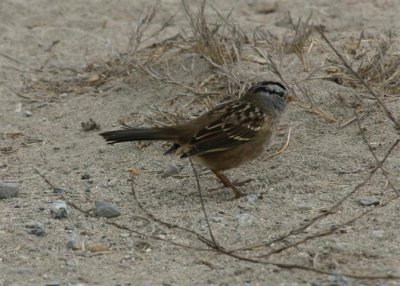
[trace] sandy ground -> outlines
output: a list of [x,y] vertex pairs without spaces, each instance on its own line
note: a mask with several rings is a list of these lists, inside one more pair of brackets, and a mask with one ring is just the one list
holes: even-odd
[[[155,116],[152,106],[171,112],[187,104],[194,96],[183,88],[161,82],[133,69],[111,78],[102,86],[85,90],[67,89],[79,71],[89,64],[100,65],[127,50],[130,36],[145,6],[146,1],[0,1],[0,73],[0,179],[19,182],[20,194],[16,197],[0,200],[0,285],[400,285],[400,281],[391,279],[358,279],[340,275],[346,273],[363,276],[400,275],[400,208],[396,200],[383,207],[379,207],[395,195],[380,171],[363,187],[332,214],[305,232],[291,237],[284,243],[272,245],[273,249],[295,242],[311,233],[327,230],[368,210],[373,211],[334,232],[271,256],[267,261],[318,268],[332,275],[243,261],[212,251],[194,236],[153,222],[140,210],[131,193],[128,168],[141,170],[134,183],[137,196],[150,212],[168,222],[188,228],[209,237],[195,182],[188,161],[161,155],[166,147],[162,142],[140,147],[134,143],[108,147],[96,131],[84,132],[80,124],[92,118],[105,130],[117,128],[119,120],[129,117],[135,125],[149,125],[144,116]],[[253,178],[243,189],[250,196],[230,202],[231,192],[222,188],[209,172],[200,177],[211,226],[218,243],[228,250],[269,241],[297,228],[337,202],[367,178],[376,164],[361,137],[356,122],[339,127],[353,117],[352,110],[344,107],[333,94],[339,94],[349,99],[354,97],[354,90],[330,81],[315,80],[305,82],[317,106],[335,118],[337,122],[330,122],[294,102],[289,107],[278,134],[268,152],[252,163],[228,172],[231,179]],[[354,1],[281,1],[272,13],[260,13],[271,2],[253,1],[209,2],[225,15],[234,7],[232,19],[249,35],[258,25],[281,39],[291,31],[285,21],[289,10],[294,19],[305,18],[313,11],[313,23],[323,25],[334,45],[342,47],[350,37],[358,37],[362,30],[370,37],[382,35],[390,29],[399,31],[400,3],[396,0]],[[85,210],[92,208],[96,200],[105,200],[117,205],[122,215],[111,220],[139,232],[204,250],[182,247],[117,228],[100,219],[88,216],[69,206],[67,219],[53,219],[50,213],[53,201],[60,200],[61,196]],[[373,99],[363,93],[371,109],[362,121],[368,139],[380,160],[399,135]],[[155,43],[190,30],[179,0],[162,1],[147,34],[157,30],[172,15],[176,15],[169,27],[145,44]],[[205,79],[212,73],[209,64],[193,53],[179,53],[168,61],[175,78],[190,84],[191,80],[181,66],[194,65],[194,76]],[[286,54],[275,58],[289,85],[308,77],[297,55]],[[265,65],[241,61],[235,68],[242,80],[278,79]],[[305,56],[311,70],[320,66],[332,53],[316,34],[315,43]],[[391,182],[400,189],[400,148],[398,145],[384,164]],[[66,246],[72,240],[101,245],[107,249],[73,250]],[[163,178],[161,174],[167,163],[173,163],[182,168],[179,176]],[[289,148],[279,156],[266,160],[286,139],[289,126],[292,130]],[[385,96],[385,103],[399,117],[400,103],[398,95]],[[183,109],[187,119],[203,110],[206,105],[199,101]],[[33,222],[43,223],[45,234],[41,236],[27,233],[27,225]],[[37,169],[55,186],[66,191],[58,195],[32,168]],[[269,247],[240,253],[251,258],[269,251]],[[378,206],[362,206],[360,199],[377,199]],[[210,19],[216,19],[215,12],[209,8]],[[54,85],[61,82],[65,85],[57,89]],[[394,45],[398,52],[400,46],[397,40]],[[215,104],[221,98],[211,98]],[[90,179],[81,179],[87,173]]]

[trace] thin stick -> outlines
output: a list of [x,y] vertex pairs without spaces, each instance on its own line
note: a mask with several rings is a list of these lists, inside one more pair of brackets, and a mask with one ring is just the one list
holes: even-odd
[[359,81],[369,92],[378,102],[380,105],[384,110],[389,119],[394,123],[397,129],[400,129],[400,122],[397,121],[391,112],[385,104],[384,102],[372,89],[361,77],[358,73],[354,71],[344,58],[337,50],[326,36],[321,29],[317,29],[321,36],[328,45],[336,55],[342,62],[345,67],[356,77]]
[[287,250],[305,243],[314,239],[330,235],[337,231],[337,230],[341,228],[352,224],[357,220],[378,209],[386,206],[390,203],[400,198],[398,196],[394,196],[385,202],[374,208],[369,209],[346,221],[340,224],[336,225],[332,225],[329,229],[312,234],[298,241],[282,247],[271,251],[266,254],[256,256],[256,258],[263,258],[270,257],[271,255],[280,253]]
[[[336,211],[338,207],[342,205],[348,198],[356,193],[362,187],[366,184],[383,164],[387,159],[395,147],[399,144],[400,140],[400,139],[397,139],[395,143],[391,146],[386,154],[382,160],[378,162],[374,169],[373,169],[369,175],[364,181],[359,184],[350,192],[346,195],[329,209],[327,212],[317,216],[313,218],[310,222],[306,224],[302,227],[299,230],[303,231],[321,219]],[[295,234],[297,233],[292,233]]]
[[[191,249],[199,251],[208,251],[209,249],[202,248],[191,246],[193,245],[187,245],[179,243],[166,239],[157,236],[144,233],[137,231],[126,226],[120,224],[116,222],[108,220],[103,221],[109,225],[111,225],[119,229],[128,231],[136,234],[140,236],[145,237],[152,239],[161,241],[172,244],[172,245],[179,246],[184,248]],[[71,202],[63,196],[61,196],[63,200],[65,200],[69,206],[70,206],[82,213],[89,216],[98,218],[95,215],[90,213],[91,210],[86,211],[79,207],[75,204]],[[58,189],[43,175],[36,168],[32,167],[35,172],[54,190]]]
[[283,241],[287,238],[293,235],[297,235],[305,231],[305,230],[324,218],[333,213],[350,197],[359,191],[374,175],[381,167],[382,165],[387,159],[395,147],[400,143],[400,139],[397,139],[396,141],[389,149],[382,160],[378,162],[374,169],[371,172],[366,179],[360,183],[351,191],[326,211],[326,212],[316,216],[307,223],[300,227],[296,229],[294,229],[287,233],[269,242],[265,243],[255,244],[251,246],[243,247],[231,251],[255,250],[253,249],[264,247],[268,247],[275,243]]
[[[86,210],[83,209],[79,207],[75,204],[67,199],[64,195],[61,195],[61,198],[66,201],[66,203],[72,207],[80,212],[92,217],[96,217],[91,213],[92,209]],[[52,191],[57,191],[58,188],[53,185],[43,174],[36,169],[37,168],[32,167],[33,170],[54,190]]]
[[191,157],[189,155],[189,161],[192,168],[193,172],[195,176],[197,186],[200,199],[201,205],[205,219],[206,223],[208,228],[209,234],[213,243],[213,246],[217,249],[222,249],[222,247],[218,245],[212,231],[210,222],[209,221],[207,212],[205,206],[199,178],[198,174],[196,170],[192,161]]
[[[205,237],[194,231],[176,224],[170,223],[160,219],[153,214],[145,208],[141,201],[139,199],[136,193],[134,186],[134,177],[135,176],[131,175],[131,192],[138,206],[149,218],[158,223],[167,226],[167,227],[172,228],[179,229],[192,234],[196,236],[199,240],[207,244],[208,245],[212,245],[214,241],[211,241]],[[205,249],[200,249],[203,250],[207,250]]]
[[287,139],[284,145],[274,153],[267,156],[266,159],[266,160],[270,159],[283,152],[288,148],[290,140],[291,131],[291,127],[289,127],[288,136],[287,134]]
[[[359,131],[360,131],[360,134],[364,142],[368,147],[368,148],[374,159],[377,165],[378,166],[380,162],[376,155],[376,154],[373,149],[373,148],[366,137],[365,132],[361,125],[360,118],[356,110],[353,110]],[[393,190],[397,196],[400,196],[400,190],[396,189],[394,185],[392,183],[386,171],[383,169],[382,164],[380,164],[380,168],[382,172],[382,173],[386,178],[388,183]],[[396,139],[398,140],[394,143],[397,144],[400,139]]]

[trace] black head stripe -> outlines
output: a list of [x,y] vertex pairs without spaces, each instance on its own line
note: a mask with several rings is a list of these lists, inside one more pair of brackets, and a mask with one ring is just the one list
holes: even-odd
[[[284,96],[286,92],[286,88],[281,83],[272,81],[264,81],[258,83],[252,87],[251,87],[249,91],[256,93],[261,91],[268,92],[272,92],[277,94],[280,96]],[[279,90],[275,88],[270,88],[274,86],[276,86],[283,90]]]

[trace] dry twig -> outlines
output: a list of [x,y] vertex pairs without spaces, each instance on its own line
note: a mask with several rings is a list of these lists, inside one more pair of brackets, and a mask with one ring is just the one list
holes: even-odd
[[396,120],[396,119],[392,113],[386,105],[383,100],[369,85],[348,63],[345,59],[342,54],[341,55],[326,36],[322,30],[318,30],[321,36],[328,45],[340,60],[344,66],[368,91],[377,101],[381,107],[382,107],[386,114],[389,119],[393,122],[396,127],[396,129],[400,129],[400,122]]

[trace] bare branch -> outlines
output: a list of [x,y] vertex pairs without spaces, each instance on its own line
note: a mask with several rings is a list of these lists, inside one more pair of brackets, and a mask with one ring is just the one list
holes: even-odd
[[336,55],[341,61],[346,68],[347,69],[351,72],[368,91],[377,101],[379,104],[384,110],[387,116],[395,125],[396,129],[400,129],[400,122],[398,122],[392,113],[378,94],[375,93],[372,89],[360,75],[356,72],[354,70],[348,63],[342,55],[338,51],[329,40],[321,29],[318,29],[319,32],[321,36],[328,45]]

